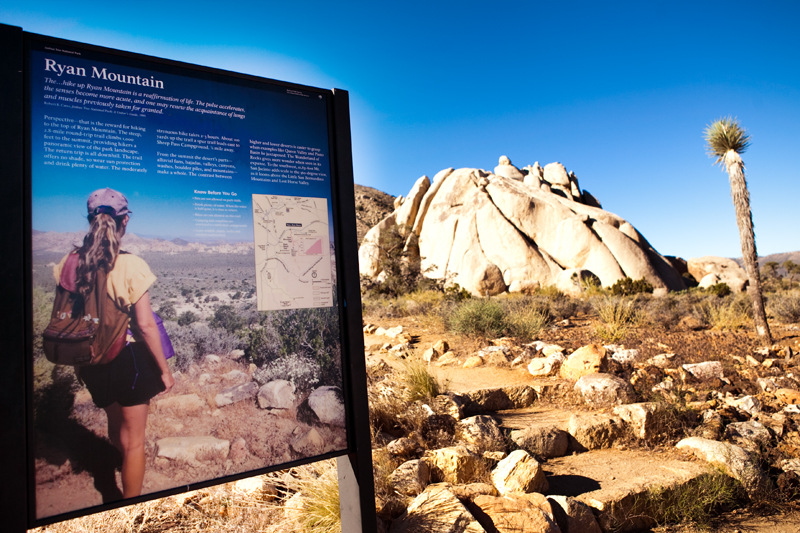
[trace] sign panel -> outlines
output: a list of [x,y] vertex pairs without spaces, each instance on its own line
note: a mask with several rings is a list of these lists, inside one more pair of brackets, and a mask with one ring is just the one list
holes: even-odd
[[[43,520],[126,499],[348,452],[342,368],[342,322],[337,281],[331,153],[331,91],[274,83],[32,36],[26,54],[30,167],[33,354],[31,395],[35,520]],[[111,304],[130,319],[121,351],[108,363],[78,367],[55,363],[45,355],[41,335],[51,324],[56,286],[83,296],[80,287],[96,287],[97,272],[111,264],[106,287]],[[151,309],[163,320],[163,328],[155,335]]]

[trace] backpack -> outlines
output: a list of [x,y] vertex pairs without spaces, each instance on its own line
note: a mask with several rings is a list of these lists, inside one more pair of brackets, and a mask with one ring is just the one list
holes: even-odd
[[71,252],[64,264],[57,289],[50,321],[43,334],[43,346],[46,357],[51,363],[78,366],[111,362],[115,358],[126,344],[126,333],[129,315],[117,307],[107,291],[107,273],[102,269],[98,269],[94,286],[85,299],[77,292],[76,271],[78,264],[78,255]]

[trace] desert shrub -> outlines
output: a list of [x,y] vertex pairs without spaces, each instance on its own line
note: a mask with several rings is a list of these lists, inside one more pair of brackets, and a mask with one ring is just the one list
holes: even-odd
[[238,337],[218,328],[212,328],[203,322],[198,322],[185,326],[168,320],[164,325],[173,345],[175,352],[175,364],[179,370],[184,371],[195,361],[211,354],[224,355],[235,349],[243,347],[243,341]]
[[335,307],[314,309],[296,309],[271,312],[258,312],[257,317],[258,323],[251,326],[245,336],[245,355],[256,365],[261,366],[277,359],[291,355],[315,361],[321,369],[320,384],[327,385],[341,385],[341,351],[339,335],[339,317]]
[[721,330],[737,330],[747,326],[751,322],[752,309],[749,298],[745,297],[729,297],[707,300],[698,305],[697,312],[710,327]]
[[675,488],[656,487],[649,490],[647,494],[635,502],[632,514],[642,514],[653,517],[656,521],[669,523],[689,522],[706,527],[714,514],[732,509],[748,499],[740,482],[732,478],[719,468],[711,468],[706,475],[700,476],[688,484]]
[[708,287],[705,289],[708,293],[716,296],[720,298],[730,295],[732,291],[729,286],[725,283],[718,283]]
[[675,297],[669,295],[662,298],[655,298],[647,302],[642,309],[643,317],[651,324],[661,326],[667,329],[674,327],[680,321],[683,316],[679,302]]
[[506,333],[525,341],[534,340],[539,334],[551,321],[550,306],[546,300],[539,300],[527,298],[517,302],[511,301],[506,304]]
[[267,363],[255,372],[253,376],[256,381],[262,385],[274,380],[281,379],[292,382],[298,391],[306,392],[319,383],[321,375],[321,369],[318,363],[310,357],[305,357],[295,354],[291,354],[274,360]]
[[175,319],[177,314],[175,307],[174,302],[168,301],[161,304],[157,311],[157,313],[162,319],[167,320]]
[[214,316],[210,319],[209,323],[212,327],[221,328],[231,333],[233,333],[247,325],[246,319],[231,305],[223,305],[215,310]]
[[771,296],[769,303],[769,309],[771,314],[783,322],[790,323],[796,323],[800,322],[800,293],[793,293],[791,294],[782,294]]
[[177,320],[179,326],[187,326],[193,323],[197,320],[197,316],[192,312],[190,311],[186,311],[180,315]]
[[507,326],[506,313],[502,305],[495,300],[487,298],[467,300],[447,310],[445,321],[447,328],[456,333],[472,336],[496,337],[503,334]]
[[295,514],[302,530],[312,533],[340,533],[341,527],[338,476],[337,466],[333,459],[319,462],[290,469],[293,475],[284,477],[288,490],[298,495],[295,504],[301,511]]
[[654,289],[652,285],[644,278],[633,280],[629,277],[621,278],[611,286],[609,290],[612,295],[617,296],[629,296],[641,293],[653,293]]
[[429,372],[427,364],[418,360],[410,359],[403,367],[401,378],[407,397],[410,401],[428,401],[434,397],[444,392],[445,387],[440,383],[438,379]]
[[597,299],[593,302],[593,306],[599,317],[602,323],[595,327],[595,333],[604,341],[610,343],[617,342],[625,338],[629,331],[641,322],[641,314],[636,308],[634,300],[620,297],[605,297]]

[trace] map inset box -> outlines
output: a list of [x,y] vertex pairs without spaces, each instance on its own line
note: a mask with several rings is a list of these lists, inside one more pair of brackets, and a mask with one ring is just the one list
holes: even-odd
[[329,307],[333,304],[327,199],[321,198],[252,194],[253,206],[257,299],[258,311],[286,309]]

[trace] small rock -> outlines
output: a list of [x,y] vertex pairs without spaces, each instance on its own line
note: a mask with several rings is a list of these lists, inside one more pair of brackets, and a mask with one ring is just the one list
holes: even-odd
[[389,442],[386,448],[389,453],[396,456],[409,456],[415,452],[417,448],[416,442],[409,438],[405,437],[402,437]]
[[458,425],[463,440],[468,444],[480,449],[501,450],[505,450],[505,445],[499,425],[492,417],[484,415],[478,415],[461,420]]
[[228,457],[234,464],[238,464],[242,462],[246,459],[249,454],[249,451],[246,442],[242,437],[237,437],[231,444],[230,451]]
[[632,364],[636,362],[639,356],[639,351],[635,349],[624,349],[615,351],[612,354],[611,358],[621,364],[626,365]]
[[515,450],[499,463],[492,473],[492,480],[499,493],[503,495],[518,492],[525,493],[536,492],[543,493],[548,490],[549,485],[545,477],[544,471],[538,461],[524,450]]
[[363,327],[363,332],[366,334],[370,335],[375,333],[378,328],[377,327],[377,326],[370,324],[368,324]]
[[238,493],[250,495],[260,491],[263,487],[264,483],[262,477],[258,476],[238,480],[233,485],[233,490]]
[[458,401],[457,397],[445,395],[439,395],[434,398],[432,402],[433,406],[437,412],[442,412],[452,417],[456,420],[461,420],[463,417],[463,405]]
[[470,501],[479,495],[485,495],[496,496],[499,494],[493,485],[485,483],[469,483],[471,484],[457,485],[450,486],[450,490],[459,500],[466,501]]
[[442,366],[453,363],[453,362],[457,361],[457,357],[453,351],[447,351],[440,357],[436,363],[437,366]]
[[784,388],[780,388],[775,391],[776,398],[781,402],[787,404],[796,405],[800,404],[800,391],[792,389]]
[[618,406],[613,409],[613,413],[621,418],[630,428],[635,437],[645,440],[649,440],[655,437],[661,428],[659,417],[657,416],[658,410],[657,404],[653,403],[636,403],[632,404]]
[[194,437],[171,437],[160,439],[156,442],[156,456],[165,458],[185,462],[193,466],[201,466],[205,463],[223,463],[227,457],[230,447],[230,442],[210,436],[196,436]]
[[395,489],[402,494],[409,496],[416,496],[423,492],[430,481],[430,471],[426,463],[418,459],[407,461],[402,464],[389,475],[389,479]]
[[221,378],[226,381],[242,381],[249,380],[250,376],[245,372],[236,369],[222,375]]
[[448,343],[446,340],[440,339],[433,344],[433,348],[437,353],[442,354],[448,352],[450,348]]
[[296,388],[292,382],[285,380],[274,380],[262,386],[258,391],[257,395],[259,407],[263,409],[289,409],[293,407],[296,399],[295,392]]
[[308,401],[309,406],[319,419],[323,423],[340,427],[345,427],[345,411],[342,392],[338,387],[328,386],[316,388],[309,396]]
[[595,413],[591,414],[575,414],[571,416],[568,425],[568,432],[574,439],[572,446],[576,447],[576,451],[581,451],[606,448],[610,447],[624,435],[624,426],[621,420],[610,415]]
[[386,329],[383,334],[391,338],[395,338],[402,334],[403,332],[403,326],[399,325],[392,328]]
[[769,430],[762,424],[753,420],[744,422],[735,422],[728,425],[725,430],[724,437],[728,440],[730,440],[746,449],[756,452],[765,447],[769,444],[771,437]]
[[229,353],[229,357],[232,359],[237,360],[245,356],[245,351],[241,349],[234,349]]
[[221,362],[221,358],[219,356],[212,354],[208,354],[210,355],[205,356],[204,361],[208,364],[214,364],[219,363]]
[[196,415],[208,408],[208,404],[193,392],[192,394],[181,395],[164,398],[156,401],[156,408],[171,411],[175,414],[181,416],[187,416]]
[[561,378],[576,380],[585,375],[602,372],[605,368],[607,361],[605,348],[596,344],[592,344],[580,348],[571,354],[561,366],[560,371]]
[[321,454],[325,444],[323,439],[315,428],[310,428],[299,437],[292,442],[291,446],[294,451],[302,455],[307,457]]
[[[770,378],[758,378],[757,383],[760,389],[764,392],[770,393],[778,390],[778,386],[774,380]],[[798,395],[798,396],[800,400],[800,395]]]
[[645,363],[646,366],[654,366],[663,369],[670,368],[675,357],[675,353],[665,353],[656,355],[648,359]]
[[513,430],[510,435],[511,440],[520,448],[524,450],[538,458],[546,459],[560,457],[566,455],[569,444],[569,434],[554,426],[534,426],[519,430]]
[[561,351],[556,351],[543,358],[535,358],[529,363],[528,368],[529,373],[534,376],[541,377],[555,375],[559,370],[566,358]]
[[722,364],[718,361],[708,361],[694,364],[685,364],[681,367],[696,379],[703,381],[709,381],[713,379],[720,379],[724,378]]
[[473,368],[484,364],[483,358],[477,356],[472,356],[467,359],[463,364],[463,368]]
[[746,396],[736,399],[726,399],[726,404],[746,413],[752,417],[761,411],[761,404],[759,400],[751,396]]
[[602,531],[595,518],[591,508],[586,504],[571,497],[555,495],[556,496],[548,496],[548,501],[550,502],[554,512],[556,521],[559,525],[562,533],[601,533]]
[[579,393],[587,404],[594,406],[604,406],[625,404],[629,403],[633,400],[634,396],[629,384],[620,378],[609,374],[599,374],[590,374],[582,376],[576,383],[574,390]]
[[430,362],[437,358],[440,354],[434,349],[432,348],[428,348],[430,349],[425,350],[422,355],[422,359],[426,362]]
[[252,399],[257,393],[259,389],[258,384],[252,381],[245,384],[225,389],[214,397],[217,407],[222,407],[245,400]]

